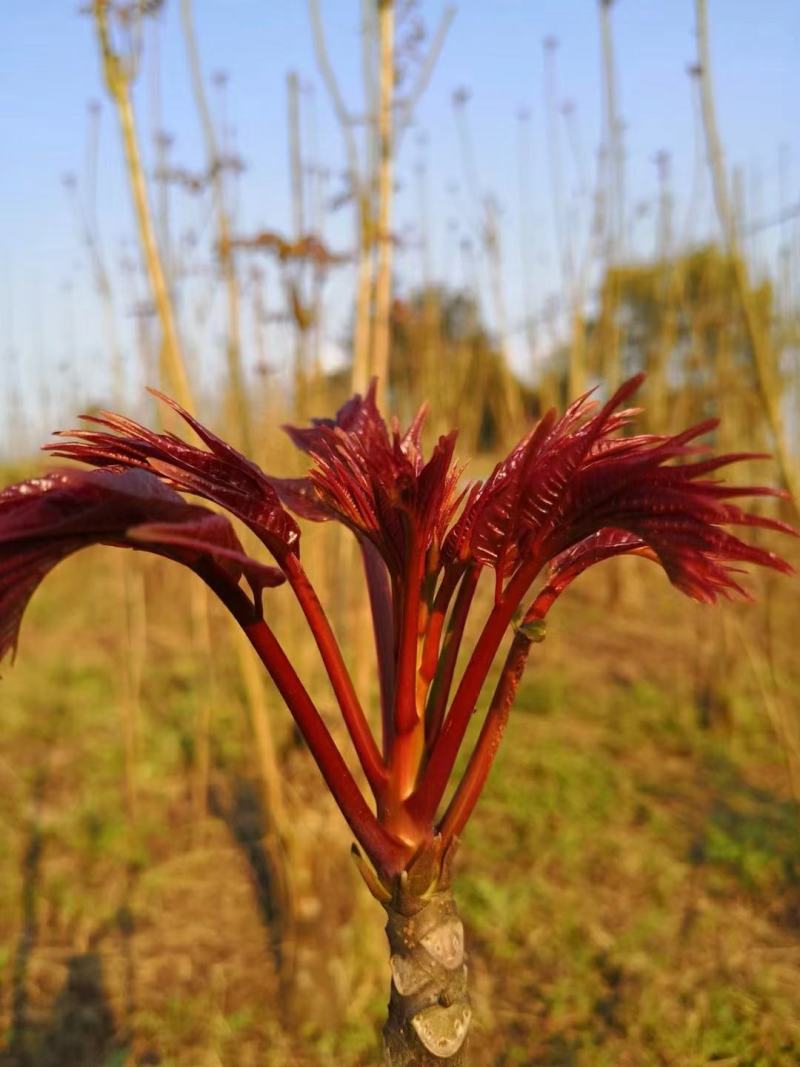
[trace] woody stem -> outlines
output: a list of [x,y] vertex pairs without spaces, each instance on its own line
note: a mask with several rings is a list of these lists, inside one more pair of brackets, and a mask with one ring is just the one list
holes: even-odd
[[444,886],[421,897],[407,890],[395,893],[387,909],[386,931],[389,942],[392,980],[387,1023],[383,1032],[386,1063],[391,1067],[465,1067],[466,1042],[472,1014],[468,992],[463,929],[450,887]]

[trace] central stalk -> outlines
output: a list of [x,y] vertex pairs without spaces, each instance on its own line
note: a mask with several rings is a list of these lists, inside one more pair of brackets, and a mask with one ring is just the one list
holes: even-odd
[[390,961],[392,979],[387,1022],[383,1030],[386,1061],[389,1067],[463,1067],[465,1044],[472,1014],[467,988],[463,927],[449,886],[418,897],[409,887],[408,879],[401,877],[399,886],[387,908],[386,930],[391,954]]

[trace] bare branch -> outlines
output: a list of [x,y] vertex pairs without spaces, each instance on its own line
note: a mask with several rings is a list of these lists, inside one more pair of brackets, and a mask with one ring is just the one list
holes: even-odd
[[456,14],[456,8],[452,5],[447,7],[443,13],[436,31],[432,39],[426,55],[422,63],[415,83],[407,97],[403,100],[401,109],[397,118],[396,147],[398,146],[403,133],[412,120],[414,111],[428,84],[440,55],[451,24]]
[[320,73],[329,95],[345,142],[349,168],[354,189],[358,189],[361,185],[358,152],[352,125],[352,119],[338,84],[334,70],[328,54],[322,22],[319,0],[308,0],[310,18],[316,58]]

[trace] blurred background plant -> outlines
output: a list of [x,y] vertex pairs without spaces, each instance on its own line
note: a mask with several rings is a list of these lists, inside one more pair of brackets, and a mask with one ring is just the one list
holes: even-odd
[[[618,39],[633,6],[623,0],[563,4],[557,39],[519,4],[495,15],[527,38],[531,84],[486,126],[480,95],[503,80],[500,58],[460,67],[447,65],[462,18],[486,25],[488,14],[415,0],[319,0],[237,20],[191,0],[91,0],[73,26],[99,59],[83,149],[73,142],[64,187],[74,244],[52,305],[40,294],[27,324],[16,279],[7,285],[0,445],[6,482],[38,466],[33,447],[50,429],[102,404],[157,417],[140,386],[158,383],[272,471],[298,464],[277,426],[331,410],[376,372],[401,419],[432,399],[431,435],[456,426],[479,475],[538,413],[601,381],[604,391],[635,371],[647,370],[645,426],[658,433],[719,413],[718,448],[772,451],[776,480],[797,494],[800,216],[790,146],[750,143],[759,165],[731,165],[716,119],[714,29],[727,15],[699,0],[679,6],[683,70],[667,85],[632,81]],[[277,697],[199,584],[154,560],[121,560],[102,551],[68,563],[35,600],[21,640],[38,648],[3,679],[0,750],[0,1064],[372,1064],[387,982],[378,912],[347,859],[348,837]],[[464,841],[468,871],[457,885],[472,947],[476,1062],[501,1064],[784,1063],[800,1058],[796,997],[800,974],[800,731],[793,589],[765,574],[754,578],[758,607],[732,605],[713,615],[680,601],[635,561],[621,561],[572,592],[524,688],[486,798]],[[288,162],[253,174],[231,102],[239,68],[208,74],[216,33],[307,36],[306,69],[276,75]],[[326,599],[361,693],[378,697],[353,549],[335,528],[309,538],[306,565]],[[642,179],[641,148],[624,106],[640,94],[692,116],[693,144],[648,144],[657,183]],[[561,86],[573,34],[597,50],[599,125]],[[322,692],[322,669],[289,608],[280,624],[302,675]],[[165,121],[167,111],[201,130],[190,157]],[[771,16],[784,38],[798,30],[798,13],[786,3]],[[25,13],[4,16],[40,32],[61,15]],[[492,127],[506,123],[511,144],[499,167]],[[744,95],[758,96],[757,78],[745,63],[739,74]],[[37,139],[47,136],[42,114],[19,110]],[[185,588],[192,605],[189,633],[177,607]],[[39,73],[50,94],[75,95]]]

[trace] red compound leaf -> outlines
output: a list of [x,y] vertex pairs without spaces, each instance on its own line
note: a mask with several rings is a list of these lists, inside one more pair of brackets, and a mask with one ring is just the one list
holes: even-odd
[[389,430],[376,407],[374,381],[365,396],[353,396],[332,419],[314,419],[310,428],[285,427],[292,441],[314,461],[306,481],[274,483],[284,502],[301,517],[315,519],[335,518],[375,545],[393,575],[404,575],[412,544],[423,551],[442,538],[457,504],[456,489],[461,470],[452,462],[456,433],[441,437],[427,461],[422,452],[420,439],[426,411],[422,408],[406,431],[401,433],[395,422]]
[[[11,486],[0,493],[0,658],[15,648],[24,611],[37,586],[56,564],[79,549],[95,544],[110,544],[145,549],[182,563],[200,575],[242,620],[258,618],[260,590],[284,581],[282,572],[251,560],[245,553],[228,519],[187,501],[147,471],[118,470],[62,471]],[[252,602],[238,584],[244,575],[253,590]]]
[[106,429],[65,431],[58,435],[76,439],[45,446],[56,455],[101,467],[139,468],[150,471],[170,487],[201,497],[219,505],[247,524],[279,561],[289,553],[297,554],[299,549],[299,527],[284,508],[269,478],[259,467],[213,433],[171,399],[159,393],[154,393],[191,426],[207,448],[198,448],[169,433],[156,433],[121,415],[106,412],[84,417],[85,421]]

